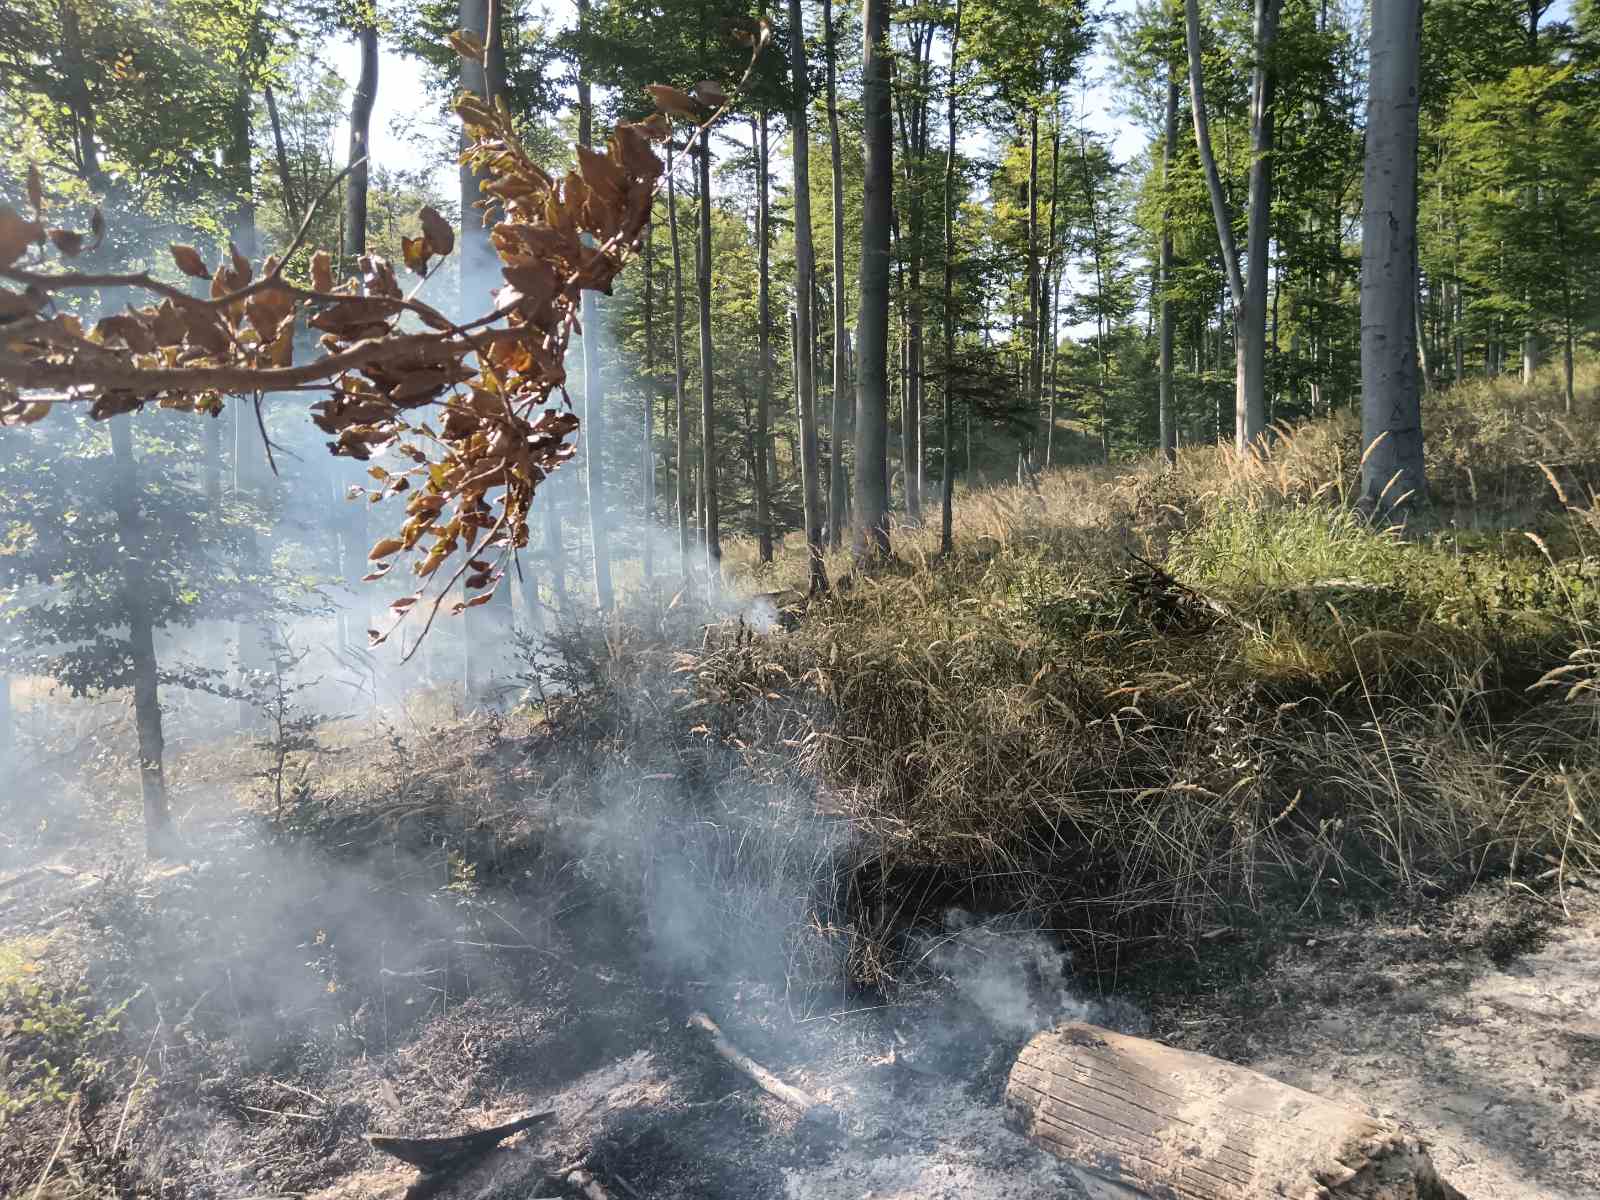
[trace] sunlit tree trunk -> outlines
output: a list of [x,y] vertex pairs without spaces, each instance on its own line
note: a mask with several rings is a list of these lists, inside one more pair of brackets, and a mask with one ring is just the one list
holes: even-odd
[[[350,134],[348,161],[353,166],[346,182],[344,231],[345,235],[344,256],[349,262],[367,250],[369,155],[369,130],[379,79],[379,44],[377,27],[368,19],[357,29],[356,36],[360,57],[360,73],[351,101]],[[373,16],[373,10],[367,9],[367,17]]]
[[146,848],[151,855],[168,854],[173,848],[173,833],[164,780],[164,741],[158,687],[158,667],[153,638],[154,630],[146,584],[149,554],[140,508],[137,470],[132,441],[132,419],[109,421],[115,472],[114,499],[124,579],[123,607],[129,632],[128,643],[138,747]]
[[641,463],[642,479],[642,504],[641,569],[644,581],[648,586],[654,574],[657,476],[654,417],[654,408],[658,386],[655,371],[654,272],[653,238],[654,216],[653,210],[651,223],[646,226],[644,246],[643,330],[645,357],[643,408],[644,416]]
[[711,317],[712,250],[711,241],[711,175],[708,137],[703,136],[696,155],[699,172],[699,231],[697,260],[700,350],[701,447],[701,486],[703,502],[703,534],[705,542],[708,590],[714,593],[719,589],[721,549],[714,397],[715,364]]
[[954,418],[953,387],[955,368],[953,283],[955,259],[954,220],[954,187],[957,147],[956,142],[956,106],[962,9],[961,0],[956,0],[952,27],[946,120],[947,130],[947,150],[943,184],[944,254],[943,279],[943,348],[944,358],[942,426],[943,470],[941,482],[941,553],[948,555],[953,549]]
[[1379,516],[1387,518],[1398,506],[1422,499],[1425,489],[1415,313],[1417,257],[1417,154],[1421,0],[1393,0],[1374,5],[1370,49],[1370,66],[1363,196],[1361,309],[1362,427],[1363,438],[1362,503]]
[[865,155],[857,349],[858,367],[856,422],[856,497],[854,553],[858,561],[868,561],[889,555],[887,458],[890,242],[893,201],[893,133],[890,109],[889,9],[887,0],[865,0],[863,95]]
[[[604,454],[606,449],[604,405],[604,380],[599,355],[602,324],[596,293],[585,289],[582,295],[581,307],[584,395],[582,431],[593,578],[597,606],[601,612],[608,612],[614,604],[606,510]],[[580,64],[577,89],[578,99],[578,142],[585,148],[593,145],[593,109],[587,64]],[[589,0],[577,0],[580,30],[586,30],[590,9]]]
[[833,384],[830,423],[830,447],[827,504],[829,548],[838,549],[843,543],[849,504],[849,490],[845,459],[851,394],[850,349],[846,310],[847,302],[844,267],[843,167],[836,89],[837,51],[831,0],[823,0],[826,66],[826,104],[828,116],[831,175],[832,268],[833,276]]
[[[1168,464],[1176,462],[1176,433],[1173,390],[1174,367],[1173,360],[1175,311],[1169,295],[1173,254],[1172,215],[1170,199],[1163,199],[1158,275],[1160,321],[1159,362],[1159,432],[1161,453]],[[1179,89],[1175,70],[1169,67],[1166,91],[1162,171],[1163,190],[1169,186],[1169,170],[1176,156]]]
[[1255,0],[1250,134],[1252,150],[1247,207],[1246,259],[1248,278],[1242,273],[1238,249],[1232,230],[1232,217],[1212,150],[1202,78],[1202,50],[1197,0],[1185,0],[1186,31],[1192,111],[1197,146],[1209,194],[1232,302],[1236,360],[1235,405],[1236,446],[1241,453],[1257,445],[1266,429],[1265,382],[1265,356],[1272,169],[1274,72],[1271,61],[1282,0]]
[[769,416],[771,381],[770,243],[768,119],[763,108],[752,123],[757,163],[758,352],[755,424],[756,451],[752,462],[755,495],[759,562],[771,563],[773,555],[773,541],[770,509],[768,468]]
[[[800,427],[803,516],[808,553],[810,591],[814,594],[827,589],[828,583],[824,562],[823,515],[815,402],[815,360],[812,350],[814,334],[812,300],[815,289],[815,266],[810,203],[808,106],[810,102],[801,0],[789,0],[790,40],[790,63],[794,94],[791,116],[793,187],[795,207],[795,305],[792,329],[798,422]],[[835,462],[841,450],[837,423],[833,431]]]
[[[1042,385],[1040,349],[1042,344],[1042,325],[1040,309],[1040,278],[1038,216],[1038,104],[1033,102],[1029,112],[1027,255],[1026,287],[1028,292],[1024,321],[1024,334],[1028,353],[1026,383],[1027,397],[1031,412],[1039,413]],[[1034,425],[1031,419],[1027,425],[1030,441]],[[1030,461],[1033,455],[1032,445],[1025,447]]]
[[673,336],[675,415],[675,510],[681,575],[687,580],[690,570],[689,495],[689,426],[685,392],[685,364],[683,338],[685,308],[681,251],[677,220],[675,170],[668,170],[667,177],[669,234],[672,254],[673,289]]

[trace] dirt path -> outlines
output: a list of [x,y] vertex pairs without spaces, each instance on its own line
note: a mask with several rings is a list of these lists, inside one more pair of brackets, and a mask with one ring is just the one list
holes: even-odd
[[1222,1054],[1295,1085],[1397,1123],[1427,1141],[1440,1174],[1473,1200],[1574,1200],[1600,1196],[1600,902],[1589,892],[1568,892],[1569,919],[1552,899],[1520,898],[1487,887],[1409,923],[1365,923],[1302,939],[1282,954],[1267,974],[1209,1011],[1160,1022],[1174,1043]]

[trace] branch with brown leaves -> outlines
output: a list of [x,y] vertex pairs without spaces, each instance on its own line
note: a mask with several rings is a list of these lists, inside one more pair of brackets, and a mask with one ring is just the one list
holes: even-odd
[[[310,255],[308,288],[285,277],[285,268],[306,240],[315,205],[286,251],[254,266],[235,248],[213,269],[192,245],[170,247],[176,270],[210,285],[202,297],[146,273],[52,270],[33,247],[52,246],[61,259],[73,259],[104,242],[104,221],[96,209],[89,234],[46,226],[46,195],[35,170],[27,178],[32,220],[0,204],[0,279],[21,288],[0,286],[0,426],[33,423],[61,404],[84,403],[98,420],[153,406],[218,415],[226,397],[311,389],[326,394],[309,407],[333,454],[364,461],[383,453],[392,465],[372,464],[372,501],[404,496],[404,521],[370,550],[374,581],[405,559],[419,582],[414,592],[392,603],[393,624],[369,634],[376,645],[431,594],[428,623],[457,581],[468,593],[455,611],[487,603],[517,549],[526,545],[532,496],[551,472],[573,456],[577,421],[566,392],[564,360],[586,290],[606,293],[641,242],[664,165],[650,144],[670,139],[668,113],[691,118],[698,137],[728,105],[722,89],[704,82],[690,95],[664,86],[650,89],[659,111],[643,122],[618,124],[603,152],[579,146],[577,168],[554,178],[528,156],[502,98],[491,104],[466,91],[454,103],[469,140],[462,159],[486,178],[480,203],[504,280],[488,313],[459,325],[403,289],[394,266],[377,254],[358,258],[358,274],[339,282],[326,249]],[[402,239],[404,266],[425,281],[432,263],[454,251],[454,230],[438,211],[422,209],[419,235]],[[88,325],[58,302],[107,290],[132,294],[137,301]],[[295,362],[295,330],[302,324],[321,332],[315,357]],[[460,55],[483,61],[482,40],[459,32],[450,38]],[[741,37],[752,49],[751,68],[771,34],[765,22]],[[716,110],[702,120],[696,104]]]

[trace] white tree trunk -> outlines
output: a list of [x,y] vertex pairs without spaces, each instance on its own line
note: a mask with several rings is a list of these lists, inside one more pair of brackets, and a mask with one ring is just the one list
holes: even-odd
[[1363,434],[1362,502],[1382,517],[1425,494],[1415,311],[1418,111],[1421,0],[1375,0],[1372,20],[1369,91],[1363,193],[1361,304],[1362,430]]

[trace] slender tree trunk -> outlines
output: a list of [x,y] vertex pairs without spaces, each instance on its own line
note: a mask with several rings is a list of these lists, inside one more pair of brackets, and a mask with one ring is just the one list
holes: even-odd
[[1421,0],[1398,0],[1375,6],[1372,26],[1363,203],[1361,306],[1362,420],[1363,429],[1362,502],[1378,516],[1387,519],[1399,505],[1411,505],[1425,496],[1425,486],[1415,318],[1417,257],[1416,237],[1418,106]]
[[[800,427],[803,516],[808,551],[809,587],[812,595],[828,590],[824,558],[823,517],[815,399],[815,357],[813,351],[813,304],[815,289],[815,266],[810,203],[808,106],[810,101],[801,0],[789,0],[790,40],[790,64],[794,93],[791,115],[793,186],[795,209],[795,303],[792,330],[798,422]],[[833,430],[833,457],[836,465],[842,446],[836,406]]]
[[1232,230],[1232,214],[1223,189],[1211,146],[1202,81],[1202,54],[1197,0],[1184,0],[1192,111],[1199,154],[1210,197],[1233,305],[1236,362],[1235,407],[1236,446],[1241,453],[1255,446],[1265,432],[1265,352],[1273,138],[1273,101],[1275,74],[1271,61],[1282,0],[1255,0],[1253,39],[1255,61],[1252,72],[1251,137],[1252,152],[1247,209],[1246,264],[1249,278],[1241,273],[1240,258]]
[[865,159],[857,350],[859,362],[856,419],[856,502],[854,552],[857,561],[867,562],[890,555],[887,461],[890,240],[893,206],[893,133],[890,108],[889,0],[865,0],[863,95]]
[[676,424],[675,433],[675,504],[681,574],[686,581],[690,574],[689,490],[689,426],[685,392],[685,364],[683,338],[685,309],[682,264],[676,205],[675,169],[667,171],[670,242],[672,253],[674,319],[673,326],[674,382]]
[[702,136],[697,155],[699,174],[699,231],[697,260],[700,350],[701,442],[701,490],[703,502],[703,533],[705,544],[709,592],[715,594],[719,587],[721,550],[714,405],[715,364],[711,320],[711,207],[712,203],[709,136]]
[[654,289],[654,266],[653,245],[654,213],[652,209],[652,220],[645,228],[643,316],[645,357],[644,422],[641,464],[643,493],[642,500],[641,571],[646,585],[650,585],[654,572],[657,476],[655,443],[654,408],[658,386],[655,372]]
[[[1171,285],[1173,249],[1171,200],[1164,195],[1163,202],[1158,273],[1160,319],[1159,364],[1159,425],[1160,447],[1163,458],[1170,465],[1176,463],[1176,433],[1173,390],[1174,308],[1168,292]],[[1175,70],[1169,66],[1166,94],[1162,170],[1163,192],[1169,187],[1169,172],[1177,151],[1177,124],[1179,89]]]
[[833,365],[833,388],[831,401],[829,475],[827,502],[828,548],[841,548],[848,518],[849,491],[844,449],[850,440],[847,431],[851,393],[850,346],[847,328],[844,240],[842,143],[840,137],[836,89],[837,55],[831,0],[823,0],[826,65],[826,86],[831,174]]
[[[1040,407],[1042,379],[1040,351],[1042,346],[1042,324],[1040,310],[1040,279],[1037,194],[1039,173],[1038,160],[1038,107],[1036,102],[1031,105],[1029,113],[1029,146],[1028,219],[1027,223],[1028,257],[1026,280],[1028,293],[1024,324],[1028,353],[1026,385],[1030,411],[1037,414]],[[1027,450],[1028,458],[1033,458],[1031,445]],[[1031,420],[1028,425],[1030,433],[1034,426]]]
[[360,72],[351,103],[350,136],[348,159],[353,168],[346,182],[344,236],[344,256],[348,262],[367,251],[369,161],[369,129],[379,81],[379,44],[377,27],[368,20],[357,29],[356,34],[360,56]]
[[767,114],[764,107],[752,123],[758,167],[757,195],[758,287],[758,361],[755,423],[756,451],[753,462],[759,562],[771,563],[773,555],[773,535],[770,508],[768,468],[769,416],[771,381],[770,244],[770,218],[768,188],[769,153]]
[[1051,169],[1052,189],[1050,199],[1043,280],[1041,286],[1043,318],[1043,326],[1048,332],[1041,340],[1041,354],[1047,349],[1049,360],[1047,397],[1043,396],[1044,372],[1041,365],[1041,397],[1035,397],[1035,414],[1043,398],[1045,431],[1044,444],[1044,464],[1047,468],[1052,463],[1055,413],[1056,361],[1058,357],[1058,281],[1059,277],[1057,221],[1060,155],[1060,108],[1058,99],[1052,110],[1052,156]]
[[123,604],[129,632],[128,643],[139,754],[146,848],[152,857],[171,852],[174,838],[163,773],[164,741],[158,687],[158,668],[153,637],[154,629],[145,582],[147,573],[143,566],[149,554],[139,500],[139,485],[132,441],[132,417],[109,421],[116,475],[115,506],[125,577]]
[[[596,293],[586,290],[582,294],[581,307],[584,396],[582,434],[593,575],[597,606],[602,613],[609,612],[614,604],[606,507],[604,454],[606,449],[604,377],[600,361],[600,340],[602,324]],[[587,148],[593,145],[593,109],[587,64],[580,64],[577,87],[579,144]],[[577,0],[580,31],[587,29],[590,10],[589,0]]]
[[952,27],[946,119],[947,133],[947,150],[943,185],[944,255],[943,278],[943,351],[944,355],[942,428],[943,470],[941,485],[941,554],[948,555],[953,551],[954,421],[953,387],[955,367],[953,286],[955,257],[954,219],[954,187],[957,147],[956,140],[956,106],[962,9],[961,0],[956,0]]
[[[463,162],[459,171],[461,212],[459,312],[464,314],[477,312],[487,292],[500,284],[499,260],[489,240],[481,209],[476,207],[480,198],[480,188],[486,177]],[[504,71],[503,52],[501,45],[501,0],[460,0],[459,14],[462,29],[475,35],[491,46],[487,71],[483,63],[466,59],[461,60],[461,85],[463,89],[492,100]],[[463,130],[460,143],[465,147],[465,134]]]
[[276,169],[279,181],[280,197],[287,228],[292,231],[298,228],[302,212],[285,143],[274,88],[268,83],[263,86],[263,94],[274,142]]

